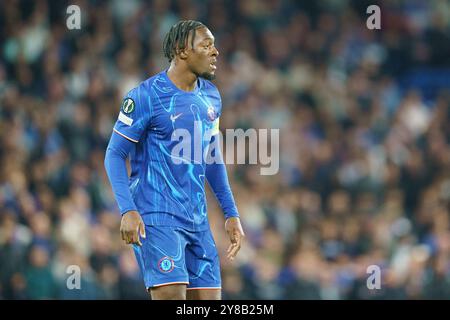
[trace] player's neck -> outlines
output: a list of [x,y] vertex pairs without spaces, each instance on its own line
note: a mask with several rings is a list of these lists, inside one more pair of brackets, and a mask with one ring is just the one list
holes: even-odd
[[184,91],[192,91],[196,88],[197,76],[193,73],[186,69],[178,65],[171,64],[167,72],[169,78],[175,85],[175,86]]

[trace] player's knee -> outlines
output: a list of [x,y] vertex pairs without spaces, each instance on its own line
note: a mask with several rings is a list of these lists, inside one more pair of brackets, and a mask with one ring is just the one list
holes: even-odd
[[197,290],[193,289],[195,290],[188,290],[187,293],[187,299],[190,300],[221,300],[221,290],[217,289],[213,289],[209,290],[205,289],[206,290]]
[[186,286],[184,285],[168,285],[166,286],[154,288],[151,289],[151,296],[152,300],[186,300]]

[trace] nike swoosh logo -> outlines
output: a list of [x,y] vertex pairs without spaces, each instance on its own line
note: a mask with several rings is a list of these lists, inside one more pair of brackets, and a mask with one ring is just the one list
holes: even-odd
[[170,115],[170,120],[173,122],[183,114],[181,113],[180,113],[176,115]]

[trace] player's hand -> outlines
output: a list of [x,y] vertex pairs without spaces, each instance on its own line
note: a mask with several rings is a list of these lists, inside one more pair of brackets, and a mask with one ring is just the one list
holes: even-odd
[[136,244],[140,246],[142,245],[141,240],[140,242],[140,237],[144,238],[146,237],[145,232],[145,226],[140,215],[137,211],[127,211],[122,217],[120,229],[122,239],[128,244]]
[[239,250],[240,250],[242,241],[245,236],[243,229],[241,225],[239,217],[231,217],[226,220],[225,224],[225,228],[230,238],[231,243],[227,251],[227,256],[230,260],[234,260]]

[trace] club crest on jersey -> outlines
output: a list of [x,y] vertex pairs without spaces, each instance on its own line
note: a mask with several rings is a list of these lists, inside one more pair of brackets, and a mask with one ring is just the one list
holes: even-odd
[[174,260],[169,257],[165,256],[158,261],[158,267],[162,272],[167,273],[172,271],[174,267]]
[[216,118],[216,114],[215,110],[213,106],[209,106],[207,110],[207,114],[210,121],[214,121]]
[[128,114],[133,112],[135,108],[135,104],[132,98],[127,98],[123,101],[122,105],[121,110],[122,108],[123,113]]

